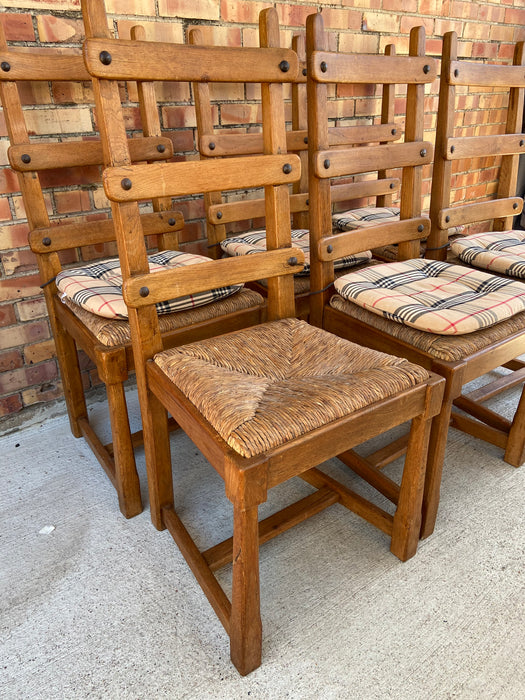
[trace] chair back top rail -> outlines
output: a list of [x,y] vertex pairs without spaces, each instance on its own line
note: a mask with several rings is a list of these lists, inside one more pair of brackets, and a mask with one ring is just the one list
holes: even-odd
[[103,174],[104,189],[109,199],[116,202],[137,201],[154,197],[179,196],[214,191],[219,187],[225,190],[262,187],[271,185],[291,183],[300,176],[300,160],[296,154],[285,154],[281,155],[268,155],[239,158],[171,163],[158,163],[146,165],[129,165],[106,169]]
[[88,38],[84,45],[84,58],[87,69],[92,76],[103,79],[150,81],[208,81],[211,74],[214,82],[245,83],[273,82],[278,83],[295,81],[300,68],[297,56],[291,49],[269,48],[262,54],[259,48],[188,45],[177,45],[169,43],[144,41],[138,42],[131,40]]
[[435,80],[437,76],[437,70],[436,61],[431,57],[368,55],[339,53],[324,51],[314,51],[309,58],[309,70],[314,81],[321,83],[348,83],[359,84],[363,83],[394,84],[422,84],[429,83]]

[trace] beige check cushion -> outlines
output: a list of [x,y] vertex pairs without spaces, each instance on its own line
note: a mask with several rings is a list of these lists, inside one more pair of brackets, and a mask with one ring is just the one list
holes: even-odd
[[[128,311],[122,295],[123,278],[118,258],[90,264],[84,267],[65,270],[58,274],[56,280],[57,287],[62,297],[66,297],[81,307],[97,315],[109,318],[128,319]],[[156,306],[159,314],[192,309],[227,297],[239,291],[243,285],[233,285],[182,297],[159,303]],[[208,257],[177,251],[165,251],[148,256],[150,272],[183,267],[208,261]]]
[[376,402],[398,394],[427,380],[429,375],[426,370],[405,360],[360,346],[296,319],[284,319],[164,351],[155,356],[154,362],[198,410],[229,446],[245,458],[261,454]]
[[430,333],[453,335],[469,333],[491,326],[525,310],[525,283],[492,275],[473,269],[432,260],[415,259],[402,262],[378,265],[345,275],[335,281],[335,288],[343,298],[384,317]]
[[346,231],[369,227],[375,225],[397,221],[399,220],[400,210],[398,207],[363,207],[343,212],[337,213],[332,216],[332,224],[335,229],[341,231]]
[[[221,242],[221,246],[224,252],[231,256],[236,256],[252,254],[266,250],[266,231],[260,230],[228,238]],[[291,238],[293,246],[301,249],[305,256],[305,263],[304,268],[298,275],[308,275],[310,267],[309,242],[309,231],[305,229],[292,230]],[[344,257],[334,262],[334,268],[339,269],[355,266],[366,262],[371,259],[372,255],[370,251],[364,251],[364,252]]]
[[457,239],[451,244],[451,250],[465,263],[475,267],[519,278],[525,279],[525,231],[518,231],[511,230],[502,232],[492,232],[472,235]]

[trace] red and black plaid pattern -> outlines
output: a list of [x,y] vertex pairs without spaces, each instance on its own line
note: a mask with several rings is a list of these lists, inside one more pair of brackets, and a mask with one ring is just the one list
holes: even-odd
[[[123,280],[119,260],[117,258],[88,265],[84,267],[61,271],[56,279],[57,288],[63,297],[67,297],[83,308],[99,316],[122,319],[128,318],[128,311],[122,295],[122,286]],[[229,296],[242,288],[242,284],[219,288],[159,303],[156,307],[159,314],[165,314],[177,311],[187,310],[210,303]],[[150,272],[177,268],[209,261],[208,257],[176,251],[165,251],[148,256]]]
[[332,224],[335,229],[341,231],[346,231],[369,227],[381,224],[397,221],[399,220],[400,210],[398,207],[363,207],[343,212],[337,213],[332,216]]
[[[221,242],[222,249],[230,256],[235,256],[246,255],[266,251],[266,231],[260,230],[228,238]],[[304,269],[296,276],[309,274],[310,266],[309,241],[309,231],[305,229],[292,230],[291,236],[292,240],[292,245],[299,248],[303,251],[305,258],[305,262]],[[366,251],[353,255],[347,256],[335,261],[334,265],[335,269],[340,269],[348,267],[352,267],[368,261],[372,255],[370,251]]]
[[427,332],[446,335],[464,334],[486,328],[525,310],[525,284],[479,271],[438,261],[416,259],[403,262],[382,264],[347,274],[335,281],[335,288],[342,297],[387,318]]
[[475,267],[522,279],[525,279],[525,232],[511,230],[503,232],[492,232],[473,235],[458,239],[451,244],[451,250],[464,262]]

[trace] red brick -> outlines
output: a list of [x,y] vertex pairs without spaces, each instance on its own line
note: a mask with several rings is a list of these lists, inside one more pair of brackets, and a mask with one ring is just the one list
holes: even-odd
[[16,323],[17,321],[15,313],[15,309],[14,304],[4,304],[0,306],[0,328],[3,327],[12,325]]
[[58,375],[56,363],[52,360],[35,366],[13,370],[0,375],[0,394],[5,394],[9,392],[17,391],[33,385],[40,384],[56,379]]
[[52,188],[76,185],[90,185],[94,182],[100,182],[100,172],[98,167],[94,166],[89,167],[63,168],[42,172],[40,176],[42,187],[47,188]]
[[37,264],[35,255],[29,250],[15,250],[0,255],[0,260],[2,264],[5,276],[10,276],[15,274],[15,272],[25,272],[36,268]]
[[1,398],[0,399],[0,417],[4,417],[18,412],[23,408],[21,397],[19,394],[13,394],[13,395]]
[[56,210],[58,214],[63,214],[84,211],[91,211],[92,207],[89,192],[82,190],[73,190],[75,191],[56,192],[55,194]]
[[0,169],[0,190],[3,194],[7,194],[15,192],[20,192],[20,188],[18,180],[16,173],[9,168]]
[[507,8],[505,11],[505,20],[504,20],[506,24],[513,24],[521,26],[525,25],[525,9]]
[[2,24],[8,41],[34,41],[35,37],[31,15],[27,14],[9,13],[2,13],[0,16],[0,21]]
[[91,83],[86,81],[81,83],[77,82],[63,82],[61,81],[52,83],[52,92],[55,103],[60,104],[93,104],[94,97]]
[[0,303],[7,301],[16,300],[24,298],[31,297],[41,294],[40,283],[40,279],[38,275],[31,275],[12,279],[14,278],[0,280]]
[[25,406],[32,405],[38,403],[48,402],[63,396],[62,382],[58,380],[52,382],[48,382],[37,388],[32,388],[22,391],[22,398]]
[[0,372],[5,372],[16,369],[22,367],[23,363],[22,353],[18,350],[12,350],[5,352],[0,352]]
[[42,297],[16,303],[16,307],[20,321],[30,321],[39,318],[45,317],[47,313],[45,299]]
[[[279,20],[281,26],[288,26],[304,28],[307,16],[315,12],[315,8],[305,5],[288,5],[278,4],[277,9]],[[324,12],[322,17],[326,20]],[[325,26],[328,26],[325,20]]]
[[424,26],[427,35],[431,35],[435,33],[439,33],[435,28],[434,23],[435,25],[434,19],[426,18],[427,17],[422,18],[418,16],[408,16],[404,15],[401,17],[400,30],[402,34],[409,34],[412,27]]
[[47,321],[44,320],[36,322],[19,324],[13,328],[6,328],[0,331],[0,349],[14,348],[25,344],[43,340],[50,337],[49,329]]
[[18,224],[7,225],[0,227],[0,250],[5,250],[28,246],[28,239],[29,227],[27,223],[22,223]]
[[194,19],[219,20],[219,6],[216,0],[159,0],[159,12],[161,16],[172,16],[189,18]]
[[51,42],[55,43],[66,42],[73,43],[82,41],[85,35],[83,23],[81,19],[78,20],[50,15],[37,15],[37,26],[40,39],[41,42]]
[[485,42],[474,42],[472,48],[472,57],[475,58],[481,57],[493,59],[497,58],[498,54],[499,44],[495,43]]
[[242,24],[258,24],[259,14],[261,10],[272,6],[272,3],[254,2],[239,2],[236,0],[221,0],[220,5],[220,17],[222,21],[230,22],[234,22]]
[[41,343],[36,343],[25,347],[24,352],[24,357],[25,363],[30,365],[39,363],[50,359],[56,356],[56,352],[54,340],[50,339]]
[[12,216],[10,208],[8,199],[5,197],[0,198],[0,220],[3,221],[11,220]]
[[363,15],[362,30],[365,31],[370,31],[388,33],[397,33],[399,30],[400,18],[399,14],[392,14],[367,12]]

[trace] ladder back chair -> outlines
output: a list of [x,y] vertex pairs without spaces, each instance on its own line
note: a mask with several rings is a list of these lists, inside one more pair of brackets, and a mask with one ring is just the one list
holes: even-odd
[[[513,65],[489,64],[464,60],[458,61],[457,36],[454,31],[444,35],[436,140],[436,157],[434,167],[430,210],[432,225],[429,257],[438,260],[446,260],[449,241],[449,229],[456,225],[478,225],[479,232],[457,238],[450,243],[451,253],[463,263],[491,272],[525,280],[525,232],[512,230],[513,217],[521,213],[523,206],[522,198],[516,196],[519,158],[525,151],[525,134],[521,131],[524,111],[525,59],[524,41],[515,46]],[[451,205],[453,169],[475,173],[481,166],[481,159],[492,159],[494,173],[493,179],[498,181],[493,199],[463,203],[458,205]],[[500,110],[506,115],[505,125],[479,124],[467,126],[458,123],[459,101],[477,100],[481,89],[487,109]],[[504,96],[508,101],[502,111],[500,103]]]
[[[293,272],[305,262],[302,250],[291,247],[289,184],[300,177],[300,158],[287,154],[282,83],[292,80],[300,65],[294,52],[280,48],[276,9],[263,10],[260,19],[261,48],[206,47],[111,40],[102,1],[85,0],[83,9],[88,38],[85,45],[86,64],[94,79],[98,115],[109,161],[104,174],[105,190],[112,203],[124,276],[124,296],[129,309],[142,411],[152,519],[158,529],[168,528],[230,637],[231,660],[243,675],[261,664],[261,629],[259,579],[259,544],[337,501],[364,517],[390,536],[392,551],[403,560],[413,555],[417,548],[427,440],[432,416],[439,411],[443,381],[411,363],[347,343],[294,317]],[[126,78],[144,82],[155,80],[262,83],[263,155],[132,167],[126,145],[117,80]],[[190,270],[148,273],[137,202],[160,191],[176,197],[182,193],[236,190],[240,187],[265,189],[268,251],[248,256],[203,262],[199,275]],[[160,342],[155,302],[215,284],[259,279],[268,278],[268,323],[167,351]],[[226,497],[233,503],[233,537],[201,553],[175,511],[166,411],[168,410],[225,482]],[[396,507],[393,515],[325,475],[317,466],[372,436],[410,419],[411,435],[401,486],[375,473],[365,475]],[[267,499],[267,490],[297,475],[317,489],[309,496],[259,524],[257,507]],[[233,581],[230,601],[213,573],[227,563],[233,563]],[[111,55],[111,62],[101,63],[100,56]]]
[[[517,466],[524,460],[525,399],[521,399],[513,420],[509,421],[479,403],[480,394],[494,390],[498,385],[462,397],[461,391],[464,384],[502,365],[511,369],[522,368],[515,358],[525,351],[525,285],[444,262],[418,259],[419,238],[428,236],[429,218],[421,216],[421,166],[432,158],[432,145],[423,140],[424,85],[435,77],[435,62],[425,55],[425,38],[422,26],[411,31],[409,56],[377,57],[336,54],[327,51],[321,15],[315,15],[307,20],[308,86],[310,165],[310,215],[312,278],[311,318],[314,323],[342,337],[363,343],[373,348],[405,357],[446,378],[445,397],[441,411],[432,428],[423,509],[422,537],[433,532],[437,513],[441,475],[449,424],[504,448],[506,461]],[[369,248],[398,242],[399,262],[382,264],[343,276],[335,281],[335,295],[329,290],[333,280],[333,259],[362,245],[362,237],[357,242],[353,232],[326,237],[330,212],[329,177],[374,168],[385,162],[402,168],[401,221],[367,229]],[[327,134],[327,83],[385,82],[385,75],[394,83],[407,85],[405,143],[366,147],[357,151],[329,152]],[[392,454],[378,453],[368,457],[376,465],[384,464],[404,448],[401,439],[392,446]],[[472,416],[451,412],[454,401]],[[521,374],[518,370],[513,383],[519,383]]]
[[[309,295],[308,166],[308,155],[305,50],[304,35],[293,36],[292,47],[297,53],[302,66],[296,80],[292,84],[292,129],[286,132],[287,150],[298,154],[302,163],[301,179],[294,184],[290,202],[293,222],[292,237],[294,245],[302,247],[307,257],[307,263],[303,272],[295,276],[296,315],[307,318],[309,306]],[[264,198],[224,201],[221,191],[204,196],[210,249],[215,249],[215,256],[252,254],[266,248],[266,237],[262,222],[264,215]],[[195,83],[192,88],[195,99],[199,151],[201,159],[220,158],[261,153],[263,145],[262,133],[254,132],[241,133],[223,125],[223,110],[231,105],[213,101],[209,83]],[[354,229],[370,225],[376,220],[398,219],[398,209],[391,207],[393,194],[400,184],[396,178],[388,178],[386,170],[381,170],[374,178],[335,184],[332,189],[332,202],[336,204],[354,202],[354,209],[334,214],[334,227],[338,230]],[[392,123],[393,105],[393,93],[388,85],[383,96],[381,122],[356,126],[334,126],[329,129],[330,143],[334,148],[344,145],[396,140],[400,129]],[[366,249],[347,257],[336,262],[337,275],[342,274],[342,270],[369,263],[372,253]],[[205,45],[200,28],[190,31],[190,44]],[[228,225],[235,225],[244,220],[248,232],[227,234]],[[256,283],[254,288],[265,295],[267,287],[264,281]],[[382,206],[358,206],[370,202],[371,198]],[[386,51],[393,52],[395,47],[389,46]],[[260,123],[248,128],[257,129]]]
[[[21,94],[28,81],[84,83],[91,80],[80,54],[53,51],[34,53],[8,47],[1,33],[0,52],[4,69],[0,74],[0,97],[10,140],[9,157],[11,167],[17,172],[30,230],[29,241],[37,260],[60,369],[72,433],[76,437],[84,437],[116,489],[121,511],[128,518],[142,511],[141,489],[135,462],[134,447],[142,442],[142,431],[131,435],[124,385],[133,369],[133,358],[129,325],[120,287],[118,261],[99,259],[104,253],[115,255],[115,231],[111,219],[100,219],[101,211],[81,212],[74,219],[56,212],[50,214],[45,201],[55,193],[54,183],[74,184],[76,178],[83,187],[101,185],[100,167],[103,163],[102,143],[96,140],[59,140],[63,135],[48,133],[31,137]],[[214,334],[221,328],[233,328],[260,322],[263,299],[252,291],[243,291],[239,309],[234,295],[196,309],[189,299],[189,309],[166,314],[161,320],[164,341],[167,346]],[[151,258],[152,264],[165,265],[195,259],[178,251],[178,234],[184,223],[180,213],[172,209],[171,198],[157,197],[152,200],[153,211],[142,215],[143,229],[150,250],[155,243],[159,253]],[[172,141],[161,135],[154,95],[150,93],[139,96],[144,125],[144,137],[129,139],[132,161],[168,160],[173,154]],[[112,441],[104,445],[90,422],[77,350],[81,348],[94,363],[106,390]],[[76,267],[63,269],[62,259],[75,260]],[[137,27],[134,31],[139,35],[144,29]]]

